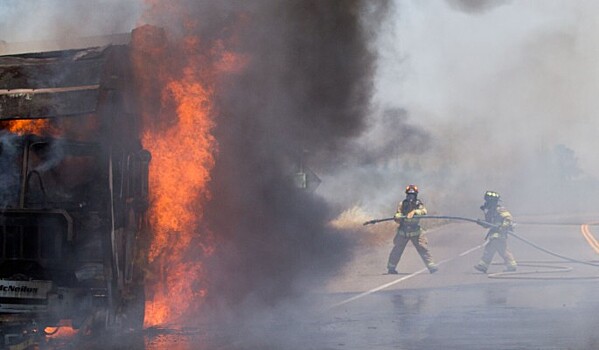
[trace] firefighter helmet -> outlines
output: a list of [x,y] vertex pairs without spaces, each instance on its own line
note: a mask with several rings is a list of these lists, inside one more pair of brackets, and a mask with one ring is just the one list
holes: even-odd
[[497,192],[493,191],[486,191],[484,196],[484,200],[487,201],[497,201],[500,199],[500,195]]
[[406,187],[405,192],[407,194],[413,193],[414,194],[418,194],[418,187],[415,185],[411,184]]

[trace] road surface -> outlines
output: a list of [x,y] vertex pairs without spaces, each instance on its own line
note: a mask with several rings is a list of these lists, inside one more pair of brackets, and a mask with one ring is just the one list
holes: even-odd
[[[599,349],[599,267],[567,262],[543,253],[513,238],[509,238],[509,246],[520,265],[516,274],[499,275],[503,268],[498,256],[486,275],[472,269],[482,254],[484,229],[469,223],[459,223],[444,225],[427,231],[429,246],[440,267],[438,274],[429,274],[413,247],[409,244],[398,267],[399,275],[384,274],[393,234],[393,223],[386,223],[376,229],[387,233],[385,237],[364,241],[342,273],[318,290],[309,292],[301,301],[254,312],[252,317],[239,315],[240,323],[206,322],[187,329],[156,329],[85,345],[89,348],[168,349],[242,349],[253,350],[276,349],[478,349]],[[519,225],[517,233],[547,249],[585,261],[597,259],[599,244],[593,239],[599,231],[598,226],[562,225]],[[567,218],[579,222],[592,222],[593,217]]]

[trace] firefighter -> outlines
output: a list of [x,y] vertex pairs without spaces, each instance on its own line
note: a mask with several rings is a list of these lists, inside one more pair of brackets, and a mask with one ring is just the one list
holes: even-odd
[[[516,271],[517,264],[513,256],[509,251],[507,247],[507,239],[508,231],[512,230],[513,220],[512,216],[508,210],[499,204],[500,196],[496,191],[486,191],[484,197],[485,202],[480,208],[485,214],[485,222],[478,223],[482,226],[489,229],[486,237],[488,241],[486,245],[480,262],[473,267],[480,272],[486,273],[496,251],[503,259],[506,267],[504,271]],[[487,223],[494,225],[490,227]]]
[[390,253],[387,266],[389,274],[398,274],[396,267],[408,242],[411,241],[427,267],[430,273],[438,272],[438,268],[434,261],[427,247],[427,239],[422,235],[423,231],[419,224],[419,220],[416,216],[426,215],[427,211],[423,203],[417,198],[418,194],[418,187],[414,185],[408,185],[405,190],[406,198],[400,203],[394,216],[395,222],[399,224],[396,234],[393,241],[394,246]]

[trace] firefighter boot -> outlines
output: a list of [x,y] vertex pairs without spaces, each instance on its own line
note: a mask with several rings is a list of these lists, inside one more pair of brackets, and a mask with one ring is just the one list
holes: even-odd
[[487,273],[487,266],[484,265],[480,263],[476,265],[474,265],[474,267],[475,269],[483,273]]
[[388,274],[398,275],[398,271],[396,269],[396,264],[389,262],[387,265]]

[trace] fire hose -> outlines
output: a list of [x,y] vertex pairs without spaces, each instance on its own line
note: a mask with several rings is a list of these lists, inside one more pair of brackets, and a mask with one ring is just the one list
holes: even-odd
[[[582,264],[597,267],[599,267],[599,263],[595,263],[576,259],[562,255],[542,247],[517,234],[511,230],[505,231],[510,235],[530,246],[547,254],[572,263]],[[500,226],[478,219],[473,219],[464,217],[454,216],[423,215],[416,218],[421,219],[441,219],[472,222],[488,228],[497,228]],[[526,274],[539,272],[506,272],[487,275],[491,278],[519,278],[511,276],[519,274]],[[363,223],[364,226],[383,222],[395,220],[395,216],[390,218],[387,218],[371,220]],[[550,272],[569,271],[572,268],[554,266],[555,271]],[[525,266],[540,267],[547,267],[542,265],[527,265]],[[589,279],[589,277],[583,277],[579,278],[566,278],[568,279]],[[591,278],[599,278],[599,277],[590,277]],[[534,278],[538,280],[542,278]],[[510,276],[510,277],[503,277],[505,276]]]

